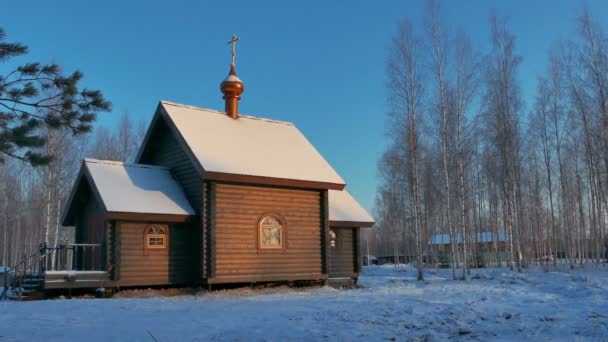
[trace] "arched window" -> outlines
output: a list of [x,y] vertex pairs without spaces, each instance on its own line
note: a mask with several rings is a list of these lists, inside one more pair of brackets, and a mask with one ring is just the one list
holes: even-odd
[[154,224],[146,228],[145,237],[145,243],[147,249],[166,249],[168,245],[168,231],[167,227],[158,224]]
[[329,232],[330,238],[330,247],[334,248],[337,247],[337,236],[334,230],[330,230]]
[[280,219],[276,216],[272,215],[265,215],[259,222],[259,245],[260,249],[282,249],[284,246],[285,233],[284,230],[284,225]]

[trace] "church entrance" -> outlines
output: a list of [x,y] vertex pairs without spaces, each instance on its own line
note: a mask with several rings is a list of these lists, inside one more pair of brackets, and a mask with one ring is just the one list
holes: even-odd
[[355,269],[354,250],[355,246],[354,241],[354,236],[355,232],[354,228],[334,228],[336,227],[330,229],[329,246],[329,278],[350,278],[355,276]]

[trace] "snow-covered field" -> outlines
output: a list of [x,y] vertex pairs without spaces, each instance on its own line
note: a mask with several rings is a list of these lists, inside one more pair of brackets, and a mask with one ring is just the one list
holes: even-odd
[[366,267],[360,282],[365,288],[350,290],[336,290],[328,287],[299,289],[282,287],[257,290],[243,289],[207,293],[203,291],[187,295],[165,296],[179,291],[142,291],[119,294],[120,298],[56,300],[29,302],[0,302],[0,341],[52,341],[75,340],[98,341],[297,341],[333,340],[344,341],[422,340],[433,341],[448,339],[518,341],[608,341],[608,268],[604,267],[545,273],[535,268],[522,273],[500,269],[472,270],[476,278],[466,282],[449,280],[449,270],[427,271],[427,283],[416,282],[414,269],[388,266]]

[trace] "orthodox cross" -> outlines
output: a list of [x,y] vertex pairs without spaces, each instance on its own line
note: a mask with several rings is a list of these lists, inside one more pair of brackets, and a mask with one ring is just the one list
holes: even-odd
[[232,65],[236,64],[235,63],[235,54],[236,42],[237,42],[241,39],[235,34],[233,34],[231,40],[226,44],[231,44],[232,46]]

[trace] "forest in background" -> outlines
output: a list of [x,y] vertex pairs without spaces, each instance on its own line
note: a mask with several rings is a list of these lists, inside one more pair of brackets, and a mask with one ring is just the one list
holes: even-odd
[[61,227],[61,215],[84,158],[90,158],[132,162],[144,137],[147,127],[147,122],[134,120],[128,112],[124,112],[115,128],[98,125],[92,133],[75,135],[66,127],[55,129],[41,126],[41,133],[46,139],[45,154],[54,156],[48,165],[35,167],[18,159],[7,158],[4,164],[0,164],[0,193],[4,194],[0,199],[0,265],[8,266],[15,265],[27,255],[36,253],[41,242],[51,246],[57,246],[61,241],[73,242],[74,230],[70,227]]
[[[597,21],[583,6],[571,25],[576,28],[568,39],[557,41],[547,55],[547,69],[539,79],[535,101],[524,104],[520,83],[519,67],[524,57],[517,53],[517,37],[510,31],[508,19],[496,14],[489,15],[487,30],[491,48],[484,52],[476,48],[466,32],[452,26],[438,1],[429,0],[422,21],[403,20],[391,40],[386,62],[387,99],[391,110],[386,117],[389,146],[378,163],[380,181],[374,213],[377,223],[373,230],[365,230],[362,255],[403,256],[408,260],[416,260],[422,277],[422,266],[436,266],[440,248],[427,242],[439,233],[464,238],[465,244],[450,244],[451,254],[467,259],[450,258],[454,279],[457,267],[462,267],[462,278],[467,276],[467,265],[476,266],[480,233],[491,232],[493,248],[498,249],[497,237],[504,235],[509,267],[521,268],[531,263],[557,264],[559,258],[571,264],[603,260],[607,245],[608,185],[608,37]],[[135,122],[127,112],[115,128],[99,126],[92,133],[73,135],[74,127],[39,126],[34,129],[47,143],[37,151],[54,157],[50,164],[35,167],[15,158],[0,159],[0,239],[0,265],[12,266],[25,255],[35,254],[40,242],[52,246],[61,241],[72,241],[73,230],[60,228],[60,215],[84,157],[128,161],[132,160],[147,128],[144,122]],[[19,96],[36,95],[26,86]],[[55,69],[47,69],[48,73],[60,73]]]
[[[474,265],[480,233],[491,232],[494,247],[498,245],[497,236],[505,233],[509,267],[522,269],[531,263],[556,265],[559,259],[566,260],[573,268],[576,262],[602,261],[605,252],[608,203],[608,36],[583,5],[573,25],[576,29],[569,38],[556,42],[547,54],[547,69],[539,79],[534,103],[523,104],[520,80],[519,67],[524,57],[517,53],[517,38],[510,29],[508,19],[494,13],[490,15],[487,27],[491,50],[478,51],[467,33],[450,25],[447,13],[442,12],[439,1],[428,1],[421,25],[415,25],[410,17],[403,20],[392,40],[386,64],[387,96],[391,110],[387,117],[387,135],[391,142],[378,164],[380,183],[375,206],[376,226],[364,238],[363,255],[405,256],[417,261],[419,280],[423,278],[423,261],[430,265],[440,252],[429,240],[436,234],[450,234],[450,254],[467,259],[465,263],[455,257],[450,261],[453,278],[467,278],[467,266]],[[465,236],[463,245],[455,241],[457,236]]]

